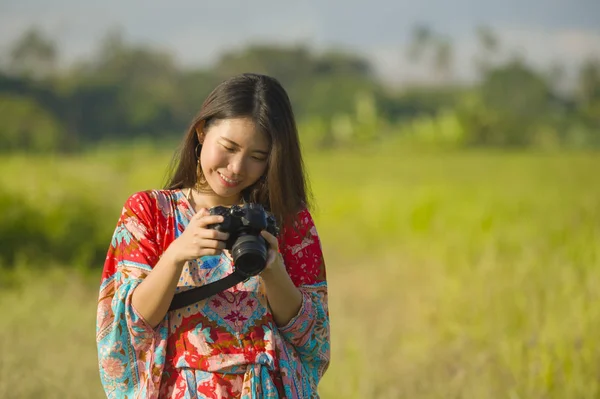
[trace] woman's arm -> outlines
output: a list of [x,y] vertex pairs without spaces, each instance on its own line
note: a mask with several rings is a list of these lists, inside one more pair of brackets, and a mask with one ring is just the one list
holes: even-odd
[[181,236],[171,243],[151,272],[134,290],[132,296],[132,305],[144,320],[154,328],[163,320],[173,299],[178,282],[184,266],[187,260],[198,258],[202,256],[220,254],[225,246],[224,240],[228,238],[228,233],[206,228],[207,225],[221,222],[224,218],[219,215],[210,215],[206,209],[202,209],[190,221],[187,227]]
[[304,353],[307,358],[318,358],[322,360],[328,357],[329,325],[326,273],[321,244],[314,223],[309,211],[305,209],[299,213],[294,226],[286,226],[278,240],[267,232],[261,233],[270,245],[269,258],[267,266],[261,275],[265,283],[268,301],[275,321],[283,335],[300,353]]
[[[291,375],[301,376],[300,383],[307,394],[316,392],[318,384],[330,363],[330,336],[327,286],[325,264],[320,241],[312,217],[307,209],[298,213],[294,226],[288,226],[282,230],[279,240],[281,255],[273,256],[271,267],[267,267],[262,275],[266,286],[267,295],[274,319],[282,338],[287,344],[282,347],[282,355],[296,372]],[[278,248],[268,234],[262,233],[272,247]]]
[[[301,292],[294,284],[287,272],[280,254],[273,250],[272,255],[274,259],[270,262],[261,275],[266,287],[267,298],[276,324],[281,327],[289,323],[292,318],[297,315],[301,307],[303,299]],[[278,241],[272,236],[267,238],[272,246]]]
[[153,269],[141,283],[134,290],[132,296],[132,305],[143,319],[154,329],[164,319],[174,295],[177,284],[186,261],[177,259],[175,252],[170,245]]

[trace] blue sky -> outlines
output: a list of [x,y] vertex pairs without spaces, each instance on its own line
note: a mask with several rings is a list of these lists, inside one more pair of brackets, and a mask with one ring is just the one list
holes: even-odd
[[0,0],[0,49],[5,51],[10,43],[31,25],[40,26],[60,44],[63,59],[67,61],[93,53],[99,41],[110,27],[121,26],[128,40],[153,44],[172,52],[183,65],[205,65],[213,61],[222,52],[252,42],[305,43],[317,49],[339,46],[358,51],[368,56],[382,76],[394,81],[417,79],[426,75],[425,67],[408,63],[405,56],[411,29],[416,23],[424,23],[451,38],[455,52],[455,74],[460,77],[470,77],[473,55],[478,51],[473,29],[480,24],[488,24],[498,33],[506,53],[518,51],[538,67],[557,61],[571,69],[589,55],[600,56],[600,0],[467,0],[441,1],[371,0],[367,1],[345,0],[286,2],[271,0],[238,1],[224,0],[207,2],[187,0],[147,1],[105,0],[101,2],[76,0]]

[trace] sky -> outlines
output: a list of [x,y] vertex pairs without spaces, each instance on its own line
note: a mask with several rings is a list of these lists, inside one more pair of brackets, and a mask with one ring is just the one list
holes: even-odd
[[592,56],[600,57],[600,0],[455,0],[451,2],[441,0],[419,1],[395,0],[310,0],[291,2],[268,0],[222,0],[207,2],[195,0],[146,1],[110,0],[97,1],[81,0],[0,0],[0,51],[6,52],[12,42],[31,26],[39,27],[59,44],[62,60],[67,63],[94,53],[100,40],[110,28],[121,27],[127,41],[151,44],[171,52],[181,64],[188,66],[205,66],[216,60],[223,52],[253,43],[305,44],[317,50],[338,47],[357,52],[367,57],[382,77],[392,82],[405,82],[427,76],[427,66],[410,63],[406,55],[412,29],[417,24],[425,24],[452,41],[454,52],[454,72],[456,77],[467,79],[473,76],[473,58],[478,50],[475,30],[478,25],[490,26],[500,38],[501,52],[504,56],[517,52],[536,67],[548,69],[552,63],[558,63],[571,72],[583,59]]

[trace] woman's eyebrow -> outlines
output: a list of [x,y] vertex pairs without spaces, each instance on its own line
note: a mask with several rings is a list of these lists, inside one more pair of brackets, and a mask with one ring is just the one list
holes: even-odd
[[[223,136],[221,136],[221,139],[238,148],[240,147],[240,145],[234,141],[230,139]],[[269,154],[268,151],[258,150],[253,150],[253,152],[261,153],[262,154],[267,155]]]

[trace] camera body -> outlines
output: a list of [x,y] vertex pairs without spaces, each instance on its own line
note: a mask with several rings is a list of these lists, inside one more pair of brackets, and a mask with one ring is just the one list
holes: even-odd
[[262,230],[266,230],[273,235],[277,237],[279,230],[274,216],[265,210],[261,204],[253,203],[247,203],[242,205],[235,205],[231,207],[217,206],[209,209],[210,215],[218,215],[223,216],[224,222],[208,225],[207,228],[229,233],[225,248],[229,250],[232,256],[235,270],[247,277],[258,275],[266,266],[268,251],[268,245],[266,241],[260,234]]

